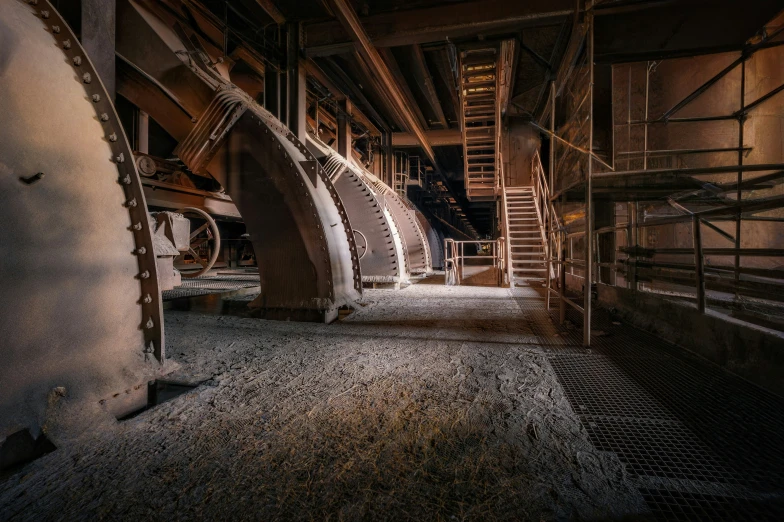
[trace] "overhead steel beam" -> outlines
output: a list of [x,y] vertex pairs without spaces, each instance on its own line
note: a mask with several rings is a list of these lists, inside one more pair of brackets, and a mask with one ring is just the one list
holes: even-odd
[[449,126],[434,85],[433,79],[425,59],[424,54],[420,45],[412,45],[412,61],[413,69],[421,88],[433,110],[438,121],[444,129],[448,129]]
[[385,119],[378,113],[374,107],[366,97],[362,91],[343,69],[332,59],[326,59],[323,64],[327,74],[332,73],[346,88],[353,97],[354,95],[355,105],[357,101],[364,107],[370,117],[374,119],[382,131],[389,132],[389,127]]
[[401,88],[406,105],[411,108],[417,119],[421,127],[425,129],[429,126],[428,121],[424,115],[421,108],[417,102],[401,69],[390,48],[379,49],[379,52],[396,82]]
[[[307,69],[307,73],[311,76],[329,91],[335,101],[342,102],[348,99],[347,95],[339,88],[332,81],[325,73],[322,69],[311,60],[305,60],[304,65]],[[377,126],[358,109],[352,106],[352,116],[356,121],[362,125],[374,136],[380,136],[381,132]]]
[[273,0],[256,0],[256,3],[264,10],[267,15],[271,18],[279,25],[280,25],[286,22],[285,16],[280,11],[275,4]]
[[[430,130],[425,133],[431,145],[435,147],[442,146],[462,146],[462,132],[458,129],[447,129],[445,130]],[[413,134],[404,132],[397,132],[392,134],[392,145],[395,147],[415,147],[420,145]]]
[[[380,14],[363,18],[363,22],[369,41],[378,47],[387,47],[427,43],[463,37],[480,33],[487,36],[521,28],[548,25],[561,22],[573,13],[574,0],[529,0],[525,2],[510,2],[506,0],[476,0],[458,4]],[[352,31],[335,22],[331,21],[312,24],[307,27],[307,55],[312,56],[322,56],[350,52],[352,47]],[[336,13],[333,0],[328,0]]]
[[403,118],[409,131],[415,135],[426,156],[434,166],[437,164],[434,152],[425,134],[424,130],[417,120],[416,116],[408,105],[401,87],[397,83],[392,73],[369,38],[353,9],[346,0],[328,0],[335,14],[346,32],[350,34],[351,38],[355,43],[359,54],[384,87],[390,99],[399,113]]

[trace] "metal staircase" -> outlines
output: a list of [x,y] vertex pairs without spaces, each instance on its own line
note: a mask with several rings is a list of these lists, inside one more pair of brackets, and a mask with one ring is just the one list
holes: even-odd
[[497,198],[499,191],[498,174],[498,164],[500,113],[497,101],[499,56],[497,48],[465,50],[461,55],[460,71],[461,75],[461,122],[463,130],[464,166],[466,194],[469,200],[491,200]]
[[509,248],[511,252],[510,259],[511,266],[510,281],[513,284],[522,280],[546,280],[547,270],[545,252],[545,242],[543,232],[543,224],[535,200],[533,187],[506,187],[505,192]]

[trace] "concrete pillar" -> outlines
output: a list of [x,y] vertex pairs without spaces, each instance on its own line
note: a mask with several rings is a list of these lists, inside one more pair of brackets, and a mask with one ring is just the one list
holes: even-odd
[[115,99],[115,56],[116,4],[115,0],[81,0],[81,42],[87,53],[107,91],[113,100]]

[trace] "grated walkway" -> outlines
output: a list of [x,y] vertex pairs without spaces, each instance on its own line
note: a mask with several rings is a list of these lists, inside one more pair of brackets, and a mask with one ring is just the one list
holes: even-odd
[[604,310],[595,310],[592,348],[582,348],[581,315],[569,308],[565,326],[558,325],[558,302],[553,298],[550,314],[544,308],[543,290],[527,287],[512,289],[513,297],[529,319],[572,406],[597,449],[617,454],[637,483],[640,492],[654,515],[661,520],[784,520],[784,400],[716,366],[656,337],[616,321]]

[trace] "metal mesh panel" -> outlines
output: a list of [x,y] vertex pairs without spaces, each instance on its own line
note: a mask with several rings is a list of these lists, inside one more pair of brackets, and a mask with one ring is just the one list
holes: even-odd
[[695,355],[652,335],[616,321],[606,310],[594,310],[592,345],[589,350],[582,346],[581,315],[575,310],[568,308],[564,325],[558,324],[558,300],[552,299],[550,312],[544,309],[543,289],[522,286],[511,291],[519,307],[524,311],[572,405],[597,449],[616,453],[639,483],[641,492],[653,514],[662,520],[782,520],[784,514],[784,400]]

